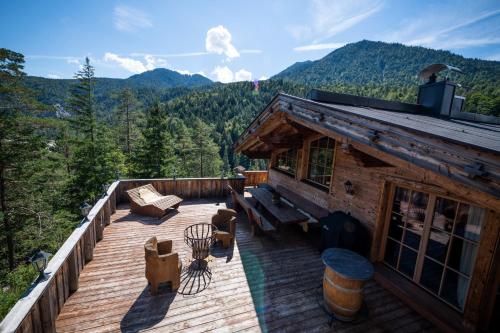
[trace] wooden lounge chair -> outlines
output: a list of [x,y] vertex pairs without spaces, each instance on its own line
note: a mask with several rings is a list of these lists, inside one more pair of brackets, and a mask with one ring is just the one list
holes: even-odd
[[171,282],[172,291],[176,291],[180,285],[180,275],[182,266],[177,253],[172,253],[172,240],[157,241],[156,237],[152,237],[144,244],[145,252],[145,259],[146,261],[145,274],[148,281],[151,285],[151,293],[156,296],[159,284],[165,282]]
[[160,218],[164,216],[169,208],[177,209],[183,199],[182,199],[174,195],[163,196],[150,184],[135,188],[127,191],[130,200],[131,210],[133,213]]
[[236,211],[232,209],[219,209],[217,213],[212,218],[212,224],[216,226],[218,230],[215,233],[215,237],[217,241],[221,241],[224,248],[228,248],[234,240],[235,236],[236,228]]

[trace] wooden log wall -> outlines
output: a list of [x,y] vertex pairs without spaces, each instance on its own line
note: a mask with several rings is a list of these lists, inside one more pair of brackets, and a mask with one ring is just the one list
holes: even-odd
[[256,186],[261,183],[267,183],[268,179],[268,174],[267,170],[259,170],[257,171],[246,171],[242,174],[245,176],[245,186]]
[[78,289],[78,281],[79,275],[83,268],[93,257],[93,251],[96,244],[102,237],[102,231],[106,225],[105,221],[110,221],[110,215],[116,204],[115,192],[118,187],[118,180],[110,186],[106,195],[97,202],[91,210],[87,218],[81,222],[58,251],[51,259],[47,267],[48,277],[43,281],[36,281],[27,292],[27,296],[18,301],[0,324],[0,332],[55,332],[55,321],[67,298]]
[[142,179],[124,180],[120,181],[120,185],[117,194],[120,202],[125,202],[129,200],[125,191],[147,184],[151,184],[155,187],[157,191],[164,195],[174,194],[184,199],[207,198],[226,197],[228,194],[227,189],[227,185],[231,185],[237,192],[242,193],[245,185],[245,177],[237,177],[235,178],[193,178],[169,179]]

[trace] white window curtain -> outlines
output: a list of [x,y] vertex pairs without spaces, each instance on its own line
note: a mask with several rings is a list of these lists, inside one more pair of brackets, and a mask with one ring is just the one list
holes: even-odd
[[[472,206],[469,206],[468,216],[464,234],[464,238],[479,241],[479,236],[485,212],[484,209]],[[461,252],[460,267],[460,271],[464,272],[468,272],[472,275],[473,265],[477,250],[477,244],[464,241]],[[469,279],[459,276],[457,286],[457,300],[460,307],[463,311],[467,295]]]

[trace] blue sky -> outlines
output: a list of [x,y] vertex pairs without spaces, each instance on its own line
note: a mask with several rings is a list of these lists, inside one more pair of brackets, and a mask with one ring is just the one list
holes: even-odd
[[23,1],[1,0],[0,25],[0,46],[23,53],[26,57],[26,72],[31,75],[58,78],[71,78],[86,55],[90,57],[98,76],[123,78],[155,67],[164,67],[184,73],[200,73],[214,80],[224,82],[268,78],[297,61],[318,59],[341,46],[364,39],[401,43],[448,50],[465,56],[491,60],[500,60],[500,1],[454,1],[328,0],[204,1],[185,0],[181,1]]

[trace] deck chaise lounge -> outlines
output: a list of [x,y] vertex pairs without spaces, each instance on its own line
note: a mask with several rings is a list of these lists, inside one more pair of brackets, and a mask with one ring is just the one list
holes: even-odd
[[160,218],[167,214],[167,213],[170,208],[177,209],[180,204],[183,200],[175,195],[169,195],[163,196],[150,184],[142,186],[127,191],[130,201],[131,212],[141,215],[145,215]]

